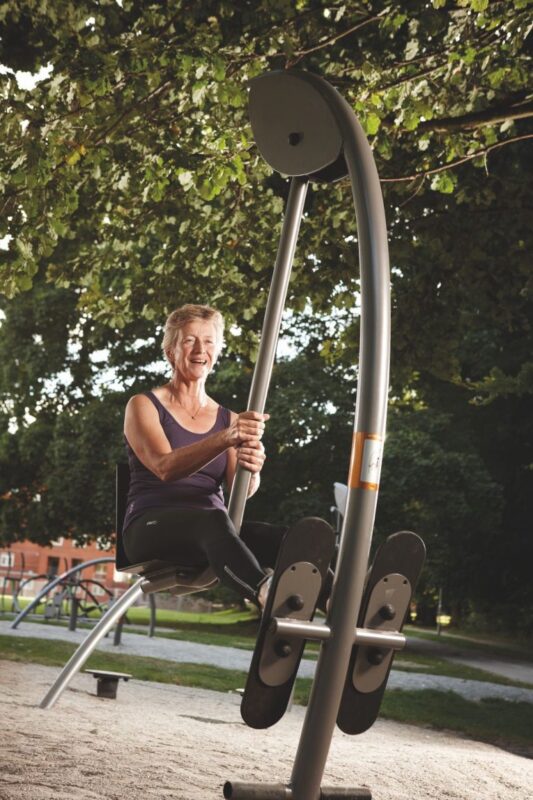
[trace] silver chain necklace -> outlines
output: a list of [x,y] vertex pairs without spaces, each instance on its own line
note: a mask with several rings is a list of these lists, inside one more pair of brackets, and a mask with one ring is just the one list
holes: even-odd
[[172,386],[170,384],[169,388],[172,396],[180,407],[181,407],[193,421],[197,416],[204,406],[201,401],[198,407],[194,414],[191,414],[188,410],[179,400],[176,395]]

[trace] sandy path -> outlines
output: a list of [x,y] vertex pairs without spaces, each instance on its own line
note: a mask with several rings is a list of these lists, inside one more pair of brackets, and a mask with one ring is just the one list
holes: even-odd
[[[3,734],[0,744],[0,800],[151,800],[220,800],[224,780],[288,782],[304,711],[298,706],[277,725],[265,732],[250,731],[240,720],[238,696],[139,681],[120,684],[117,701],[96,698],[94,678],[79,674],[54,708],[46,712],[37,706],[56,675],[58,669],[0,661],[0,716]],[[354,739],[336,731],[323,784],[345,786],[369,785],[376,800],[531,800],[533,783],[533,761],[481,743],[400,724],[379,721],[368,733]]]

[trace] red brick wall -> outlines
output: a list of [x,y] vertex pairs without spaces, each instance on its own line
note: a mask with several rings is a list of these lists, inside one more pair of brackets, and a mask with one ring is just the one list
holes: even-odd
[[[60,539],[50,546],[45,547],[26,541],[13,543],[8,547],[0,547],[0,592],[4,589],[4,577],[27,579],[33,576],[50,574],[52,563],[52,558],[56,560],[56,574],[63,573],[80,561],[87,561],[104,557],[115,557],[115,549],[101,550],[95,542],[82,547],[77,546],[73,540]],[[114,562],[92,565],[80,573],[83,579],[93,578],[116,594],[121,593],[128,584],[127,575],[115,573]],[[47,580],[36,578],[23,594],[30,595],[37,593]],[[10,587],[6,591],[11,592]],[[8,566],[11,561],[12,567]]]

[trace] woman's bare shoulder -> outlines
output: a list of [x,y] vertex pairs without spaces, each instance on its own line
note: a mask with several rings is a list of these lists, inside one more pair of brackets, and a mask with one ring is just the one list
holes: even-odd
[[147,393],[137,393],[139,394],[132,395],[129,399],[126,406],[126,412],[137,411],[143,411],[147,409],[154,409],[154,404],[146,394]]

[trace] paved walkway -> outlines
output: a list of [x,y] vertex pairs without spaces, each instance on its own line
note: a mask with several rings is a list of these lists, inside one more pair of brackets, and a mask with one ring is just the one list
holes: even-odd
[[[104,651],[132,655],[148,656],[183,663],[213,664],[222,668],[248,671],[252,652],[235,648],[201,644],[167,638],[161,635],[150,638],[145,635],[125,632],[120,645],[114,647],[112,634],[100,641],[98,648]],[[442,691],[451,691],[469,700],[480,700],[484,698],[501,698],[509,701],[533,703],[533,689],[525,689],[484,682],[396,670],[392,669],[388,684],[390,688],[410,690],[431,689]],[[76,643],[81,643],[87,635],[88,630],[80,630],[73,632],[59,626],[28,622],[23,622],[17,630],[11,629],[9,621],[0,620],[0,635],[54,639]],[[316,662],[305,658],[300,664],[299,677],[313,677]]]
[[465,646],[463,637],[452,637],[448,634],[445,641],[439,641],[417,637],[410,637],[410,645],[413,652],[432,655],[447,660],[496,674],[512,680],[533,684],[533,663],[499,654],[497,647],[492,646],[492,655]]

